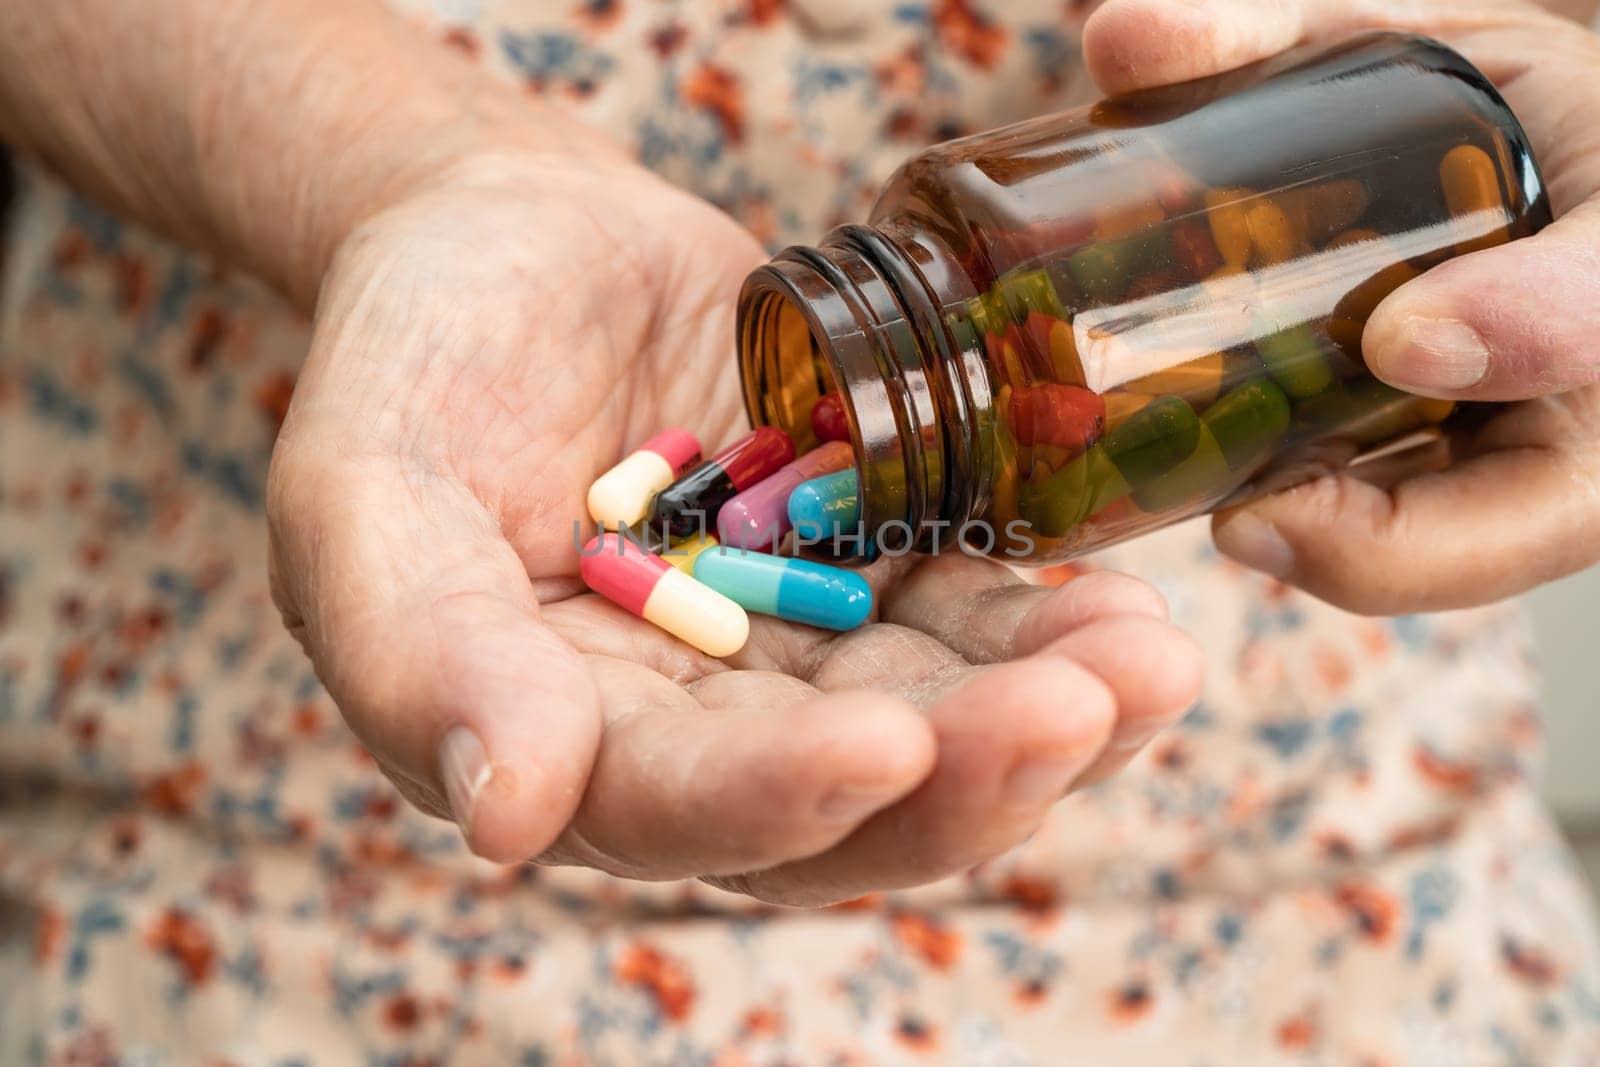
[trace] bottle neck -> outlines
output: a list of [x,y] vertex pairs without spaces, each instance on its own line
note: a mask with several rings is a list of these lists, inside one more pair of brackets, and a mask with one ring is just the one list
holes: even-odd
[[962,294],[937,294],[906,250],[874,228],[847,225],[832,232],[816,247],[791,246],[750,276],[740,297],[738,335],[746,407],[755,425],[776,425],[788,431],[802,448],[816,444],[809,417],[817,396],[833,390],[843,395],[857,462],[863,528],[887,552],[898,555],[902,544],[920,550],[952,544],[951,529],[980,516],[987,501],[991,464],[983,428],[992,424],[993,402],[980,341],[955,308],[963,306]]

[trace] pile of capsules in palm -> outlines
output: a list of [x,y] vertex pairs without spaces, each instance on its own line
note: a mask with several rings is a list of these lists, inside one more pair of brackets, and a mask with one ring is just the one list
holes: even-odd
[[587,507],[601,531],[581,549],[581,575],[591,590],[711,656],[731,656],[749,636],[748,611],[836,631],[851,630],[865,622],[872,608],[872,589],[857,572],[798,556],[797,551],[826,539],[860,544],[854,457],[837,395],[820,399],[812,422],[820,443],[799,456],[792,438],[780,428],[762,426],[705,459],[700,441],[686,430],[670,429],[651,437],[591,485]]

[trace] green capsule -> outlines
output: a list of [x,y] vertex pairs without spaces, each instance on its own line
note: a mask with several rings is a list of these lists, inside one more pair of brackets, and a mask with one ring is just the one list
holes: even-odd
[[1400,437],[1429,423],[1423,411],[1427,401],[1396,389],[1376,379],[1365,378],[1343,382],[1340,387],[1296,405],[1295,418],[1318,435],[1342,438],[1363,447]]
[[1122,239],[1100,242],[1081,249],[1066,259],[1067,271],[1077,288],[1092,301],[1099,303],[1111,302],[1121,295],[1138,272],[1145,270],[1163,270],[1170,257],[1170,235],[1166,226],[1154,226]]
[[1335,378],[1331,364],[1314,334],[1304,326],[1297,326],[1257,339],[1256,346],[1269,373],[1288,396],[1298,399],[1309,398],[1322,392],[1332,385]]
[[1190,405],[1180,398],[1169,396],[1157,399],[1134,414],[1100,441],[1106,454],[1130,485],[1138,487],[1153,481],[1175,468],[1193,454],[1199,439],[1200,421]]
[[1075,525],[1128,494],[1131,487],[1100,446],[1096,445],[1071,461],[1044,481],[1024,484],[1019,491],[1018,513],[1035,533],[1052,538],[1063,536]]
[[966,318],[980,337],[985,334],[1003,332],[1003,326],[992,319],[991,313],[985,296],[981,295],[968,301],[966,311]]
[[1195,447],[1189,457],[1165,474],[1134,491],[1134,500],[1145,512],[1175,508],[1208,497],[1219,499],[1231,489],[1237,480],[1224,456],[1219,443],[1203,423],[1198,429]]
[[1245,469],[1263,458],[1286,433],[1291,417],[1289,403],[1282,390],[1270,381],[1256,380],[1235,388],[1214,402],[1200,417],[1220,448],[1228,466],[1234,470]]
[[1064,318],[1066,313],[1051,281],[1044,270],[1036,268],[1011,273],[1003,277],[992,292],[990,300],[995,308],[1004,308],[1011,319],[1020,323],[1026,321],[1029,311],[1035,311],[1057,318]]
[[[994,472],[991,488],[990,515],[1002,526],[1018,514],[1018,497],[1020,480],[1016,442],[1005,419],[983,419],[980,425],[980,450],[988,449],[988,468]],[[984,461],[980,455],[979,470],[984,469]]]
[[945,324],[958,352],[980,353],[984,351],[982,340],[982,330],[978,323],[973,320],[967,310],[946,313]]
[[1120,242],[1094,244],[1080,250],[1067,259],[1066,267],[1076,287],[1094,302],[1104,303],[1114,300],[1123,290],[1133,269],[1131,259],[1123,250]]

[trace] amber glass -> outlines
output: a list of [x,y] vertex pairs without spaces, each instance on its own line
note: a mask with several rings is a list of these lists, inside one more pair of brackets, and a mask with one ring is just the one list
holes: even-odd
[[752,421],[778,425],[811,446],[810,410],[821,393],[841,391],[858,462],[863,520],[869,535],[904,522],[924,550],[965,524],[967,542],[1002,555],[1055,562],[1371,454],[1421,441],[1474,415],[1394,390],[1366,372],[1359,343],[1367,316],[1387,292],[1447,258],[1532,233],[1550,220],[1548,200],[1521,127],[1488,81],[1458,54],[1427,38],[1381,33],[1314,50],[1299,50],[1225,75],[1119,98],[933,147],[903,165],[864,224],[833,231],[819,246],[790,248],[752,275],[739,302],[741,366]]

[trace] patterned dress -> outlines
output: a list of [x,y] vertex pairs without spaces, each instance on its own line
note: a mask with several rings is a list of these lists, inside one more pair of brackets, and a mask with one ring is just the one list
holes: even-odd
[[[409,811],[349,734],[267,596],[262,491],[269,453],[307,343],[306,326],[256,285],[107,216],[46,177],[24,173],[0,291],[0,1064],[671,1064],[763,1067],[776,1064],[1549,1065],[1600,1063],[1600,971],[1587,894],[1535,793],[1541,731],[1527,624],[1516,606],[1387,621],[1355,619],[1219,560],[1193,523],[1096,558],[1154,581],[1207,649],[1210,683],[1199,706],[1116,780],[1067,800],[1027,844],[959,879],[814,912],[768,909],[695,883],[639,885],[584,870],[489,866],[467,856],[453,827]],[[435,0],[405,14],[529,90],[561,98],[628,144],[655,170],[726,208],[775,246],[860,216],[895,163],[927,142],[1061,107],[1084,93],[1074,34],[1083,13],[1062,0],[707,0]]]

